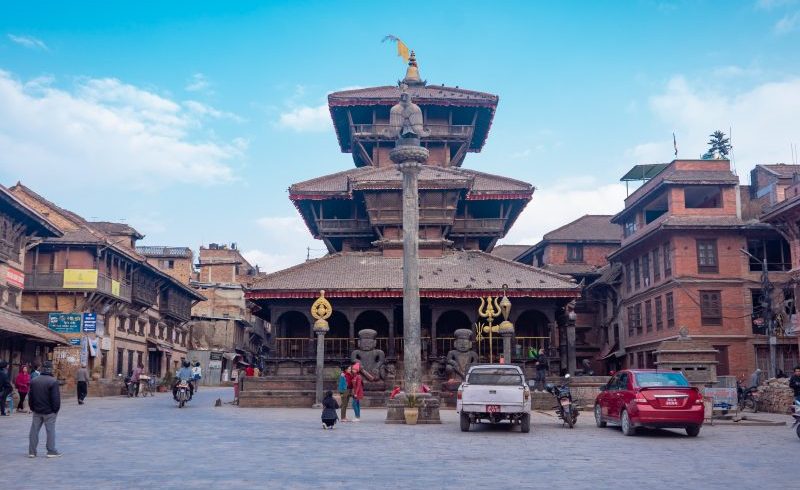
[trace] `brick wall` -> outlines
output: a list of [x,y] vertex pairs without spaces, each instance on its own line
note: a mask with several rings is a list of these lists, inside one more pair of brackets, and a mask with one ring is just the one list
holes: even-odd
[[[194,273],[193,262],[193,257],[170,257],[146,257],[146,261],[151,265],[155,267],[162,272],[171,276],[184,284],[188,284]],[[167,265],[168,261],[172,261],[172,269]]]

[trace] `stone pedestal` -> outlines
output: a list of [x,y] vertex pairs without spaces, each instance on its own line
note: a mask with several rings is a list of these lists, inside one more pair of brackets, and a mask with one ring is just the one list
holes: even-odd
[[657,360],[655,364],[659,370],[683,372],[691,385],[698,387],[709,386],[717,382],[717,376],[716,367],[718,362],[716,357],[718,352],[709,342],[690,338],[682,332],[681,338],[662,342],[656,352]]
[[[439,411],[440,404],[437,398],[428,393],[422,393],[417,395],[417,399],[419,411],[418,425],[423,424],[440,424],[441,422]],[[406,407],[406,397],[404,393],[400,393],[393,399],[387,400],[387,417],[385,421],[386,424],[405,424],[405,419],[404,410]]]

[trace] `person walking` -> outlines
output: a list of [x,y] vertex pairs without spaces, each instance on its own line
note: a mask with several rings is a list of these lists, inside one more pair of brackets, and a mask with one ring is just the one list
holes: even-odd
[[192,367],[192,374],[195,386],[195,391],[199,391],[199,385],[202,378],[202,370],[199,362],[197,360]]
[[341,416],[340,418],[341,422],[350,422],[346,417],[347,407],[351,396],[352,386],[352,371],[350,366],[346,366],[341,373],[339,379],[337,388],[341,398]]
[[45,361],[40,375],[30,383],[29,398],[29,405],[33,414],[32,423],[29,438],[29,450],[28,457],[33,458],[37,457],[37,448],[39,441],[39,435],[42,425],[45,425],[47,458],[56,458],[63,455],[55,449],[56,437],[55,426],[57,415],[61,407],[60,395],[58,382],[53,375],[53,369],[51,361]]
[[750,380],[750,384],[749,388],[757,388],[760,384],[761,372],[762,372],[760,368],[757,368],[751,375]]
[[28,372],[28,366],[23,364],[22,368],[16,377],[14,384],[19,394],[19,403],[17,408],[17,412],[24,413],[24,403],[29,391],[30,380],[30,376]]
[[31,370],[30,375],[30,379],[31,381],[40,375],[39,369],[39,365],[33,364]]
[[352,404],[354,413],[354,422],[360,422],[361,407],[359,402],[364,398],[363,379],[361,373],[359,364],[355,364],[352,369],[352,396],[353,400]]
[[794,395],[796,404],[800,404],[800,365],[794,367],[794,372],[789,381],[789,385],[793,390]]
[[81,364],[81,366],[76,373],[76,381],[78,404],[80,405],[84,404],[84,401],[87,396],[88,392],[89,378],[89,374],[85,364]]
[[0,361],[0,416],[12,415],[6,412],[7,397],[12,393],[13,388],[11,384],[8,369],[8,363],[5,361]]
[[140,388],[140,384],[141,376],[143,372],[143,366],[140,362],[133,370],[131,376],[131,381],[129,387],[129,396],[133,396],[138,397],[139,392]]
[[546,377],[547,372],[548,368],[546,360],[541,354],[535,361],[535,367],[536,371],[535,374],[534,391],[545,391]]
[[337,419],[337,409],[339,409],[339,405],[333,397],[332,391],[327,391],[322,401],[323,409],[321,417],[323,429],[333,429]]

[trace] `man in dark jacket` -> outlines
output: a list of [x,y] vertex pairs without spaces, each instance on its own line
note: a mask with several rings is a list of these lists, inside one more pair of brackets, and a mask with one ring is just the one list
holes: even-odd
[[10,382],[10,375],[8,371],[8,363],[5,361],[0,361],[0,416],[12,415],[6,413],[7,396],[12,392],[12,386]]
[[796,366],[794,369],[794,375],[790,378],[789,382],[789,386],[793,389],[796,403],[800,403],[800,366]]
[[61,406],[59,387],[58,381],[53,377],[53,367],[50,361],[43,363],[41,375],[31,381],[29,395],[29,406],[33,414],[32,423],[29,438],[29,458],[36,457],[38,443],[41,426],[45,425],[46,435],[47,458],[56,458],[63,455],[56,450],[55,443],[56,436],[55,431],[56,418]]

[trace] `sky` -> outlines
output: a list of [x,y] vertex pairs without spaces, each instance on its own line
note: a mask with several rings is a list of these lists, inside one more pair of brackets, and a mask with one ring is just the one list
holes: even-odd
[[237,243],[247,258],[269,272],[324,254],[323,243],[313,240],[288,198],[287,187],[296,182],[354,167],[351,155],[340,152],[325,103],[328,92],[349,88],[393,84],[405,74],[405,66],[392,45],[380,42],[387,33],[397,36],[416,51],[422,77],[430,82],[499,94],[500,102],[484,151],[467,155],[464,167],[526,180],[538,190],[503,243],[536,243],[546,232],[585,214],[614,214],[622,208],[626,190],[618,180],[632,165],[671,161],[674,131],[680,158],[697,158],[704,152],[709,134],[718,128],[732,135],[734,167],[744,185],[754,164],[793,162],[791,145],[800,143],[800,0],[483,2],[440,0],[432,3],[364,2],[196,2],[8,2],[0,3],[0,183],[9,186],[20,181],[56,203],[89,219],[126,222],[147,236],[140,244],[200,247],[212,243]]

